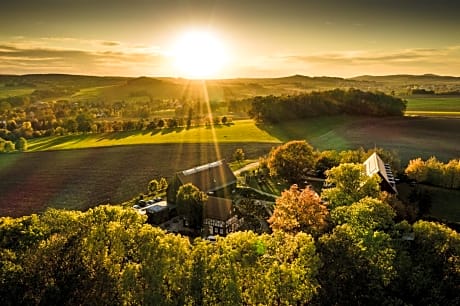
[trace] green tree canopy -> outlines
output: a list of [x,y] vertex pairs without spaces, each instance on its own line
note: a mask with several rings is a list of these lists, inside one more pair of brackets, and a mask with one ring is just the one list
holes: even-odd
[[15,146],[16,150],[21,151],[27,151],[28,145],[27,140],[23,137],[21,137],[16,141]]
[[387,229],[394,223],[393,220],[395,213],[393,209],[387,204],[377,199],[366,197],[357,202],[347,206],[339,206],[331,211],[331,220],[337,225],[347,223],[356,228],[373,229],[371,230],[380,229]]
[[325,183],[334,187],[323,189],[321,196],[329,202],[331,208],[345,205],[349,205],[367,197],[380,198],[380,179],[377,175],[369,176],[365,173],[364,165],[358,164],[345,163],[326,171],[327,177]]
[[315,163],[315,157],[313,147],[304,140],[295,140],[284,144],[272,150],[270,153],[268,161],[268,166],[270,170],[270,174],[274,176],[278,176],[293,184],[298,183],[305,177],[306,172],[314,167]]
[[177,210],[179,214],[184,216],[188,219],[190,226],[195,227],[202,226],[203,218],[203,206],[207,199],[207,195],[198,189],[199,188],[190,183],[180,186],[176,197]]

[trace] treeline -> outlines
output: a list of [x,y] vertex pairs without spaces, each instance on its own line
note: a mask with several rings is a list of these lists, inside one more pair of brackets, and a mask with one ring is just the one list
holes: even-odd
[[[266,121],[274,123],[288,120],[327,115],[347,114],[354,115],[379,116],[399,116],[403,115],[406,108],[406,101],[381,93],[366,92],[356,89],[343,90],[339,89],[334,90],[290,96],[260,96],[248,99],[252,104],[249,113],[251,117],[259,121]],[[247,101],[242,102],[247,104]]]
[[426,183],[431,185],[454,189],[460,189],[460,159],[455,159],[451,160],[446,164],[439,161],[433,156],[425,161],[420,158],[410,160],[405,172],[409,178],[421,183]]
[[[232,119],[224,115],[220,116],[215,113],[225,107],[218,103],[211,104],[211,109],[203,102],[156,101],[151,99],[147,102],[133,101],[129,102],[121,101],[110,103],[106,103],[102,101],[73,103],[67,100],[62,100],[47,102],[39,102],[33,103],[29,101],[29,97],[13,97],[21,100],[20,105],[13,106],[11,101],[0,101],[0,137],[8,141],[16,142],[21,136],[27,139],[41,137],[79,133],[100,133],[143,130],[151,130],[165,128],[204,126],[229,123]],[[166,114],[161,112],[168,108]]]
[[388,214],[371,209],[372,200],[364,200],[343,210],[332,220],[341,223],[317,239],[305,233],[289,234],[279,231],[273,234],[258,235],[251,232],[237,232],[212,243],[199,239],[191,241],[187,238],[165,232],[144,223],[146,219],[131,209],[111,206],[101,206],[85,212],[50,210],[41,215],[34,215],[16,219],[0,218],[0,293],[3,305],[266,305],[322,305],[351,304],[426,305],[431,304],[458,305],[460,238],[456,232],[436,223],[420,221],[410,226],[407,222],[393,224],[387,216],[384,228],[379,220]]
[[28,145],[27,141],[25,138],[21,137],[14,142],[10,141],[11,140],[6,140],[0,137],[0,153],[9,153],[15,151],[27,151]]

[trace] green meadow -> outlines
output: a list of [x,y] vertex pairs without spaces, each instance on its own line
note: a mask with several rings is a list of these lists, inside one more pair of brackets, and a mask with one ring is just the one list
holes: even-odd
[[408,102],[407,106],[406,115],[431,116],[443,116],[460,117],[460,97],[458,96],[438,97],[440,96],[421,96],[419,97],[409,97],[404,99]]
[[257,127],[252,120],[239,120],[232,124],[207,127],[193,127],[189,129],[183,128],[167,128],[150,131],[135,131],[119,132],[100,134],[89,134],[71,135],[55,137],[50,137],[34,139],[29,142],[29,151],[59,150],[117,146],[124,145],[156,144],[179,143],[220,143],[271,142],[276,143],[281,142],[277,138],[271,135],[267,132]]

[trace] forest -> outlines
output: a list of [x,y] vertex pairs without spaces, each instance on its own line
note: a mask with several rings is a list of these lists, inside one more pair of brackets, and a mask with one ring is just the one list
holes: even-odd
[[275,123],[287,120],[292,120],[318,116],[324,116],[342,114],[373,116],[403,116],[406,108],[406,102],[398,98],[381,93],[365,92],[358,89],[354,89],[344,90],[337,89],[329,91],[315,92],[291,96],[267,96],[263,97],[259,96],[250,99],[251,105],[249,112],[250,116],[259,121],[265,121]]

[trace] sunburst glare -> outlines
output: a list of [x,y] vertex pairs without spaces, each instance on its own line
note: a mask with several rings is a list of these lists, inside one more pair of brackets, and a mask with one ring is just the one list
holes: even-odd
[[226,49],[223,43],[216,34],[208,31],[196,30],[192,30],[184,33],[178,38],[173,48],[172,53],[174,60],[174,64],[179,76],[183,77],[196,79],[213,78],[217,77],[227,62],[228,56]]

